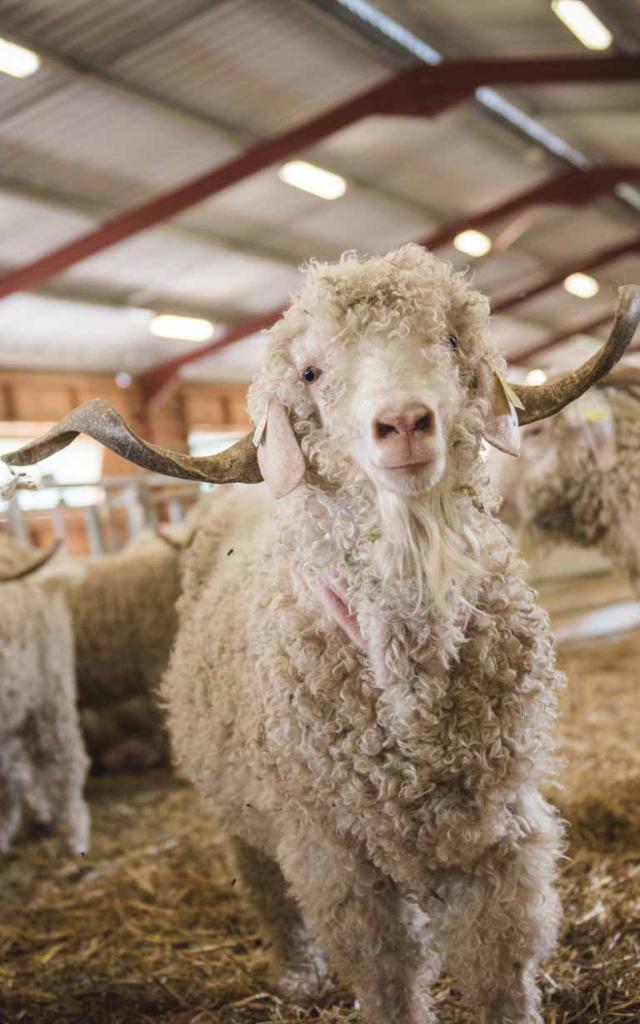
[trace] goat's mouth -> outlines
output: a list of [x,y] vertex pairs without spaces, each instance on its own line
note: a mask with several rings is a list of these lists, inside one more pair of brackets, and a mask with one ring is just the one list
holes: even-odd
[[435,453],[427,458],[423,457],[419,460],[413,460],[388,466],[372,463],[372,475],[378,485],[401,496],[416,496],[430,490],[438,481],[443,473],[444,461],[440,455]]
[[400,472],[417,473],[424,469],[432,466],[435,460],[433,457],[427,459],[413,460],[405,462],[389,465],[374,463],[376,469],[391,472]]

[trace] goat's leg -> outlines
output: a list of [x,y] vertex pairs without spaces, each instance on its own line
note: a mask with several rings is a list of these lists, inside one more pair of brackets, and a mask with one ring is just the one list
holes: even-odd
[[485,855],[472,874],[453,873],[438,890],[444,901],[442,920],[442,939],[448,966],[480,1024],[542,1024],[536,974],[538,963],[549,955],[555,942],[560,914],[559,902],[553,883],[558,843],[557,828],[554,821],[543,833],[532,833],[515,848],[493,850]]
[[297,904],[291,895],[283,875],[276,861],[256,848],[235,837],[230,844],[236,870],[258,916],[264,936],[271,946],[278,978],[278,987],[284,996],[307,1000],[321,992],[327,976],[327,967],[323,953],[309,933]]
[[393,883],[369,862],[355,854],[334,846],[320,833],[313,835],[308,830],[290,834],[281,843],[279,850],[280,862],[305,915],[341,979],[354,989],[366,1024],[431,1024],[435,1021],[428,989],[432,964],[426,962],[421,940]]
[[3,739],[0,744],[0,852],[5,853],[9,851],[14,837],[21,825],[24,799],[32,780],[30,764],[21,740],[17,738]]
[[69,717],[64,709],[50,707],[40,710],[31,723],[27,739],[34,766],[32,791],[28,794],[28,801],[38,820],[50,823],[63,840],[69,853],[74,855],[87,853],[89,845],[90,821],[88,808],[83,796],[83,790],[89,763],[76,721]]

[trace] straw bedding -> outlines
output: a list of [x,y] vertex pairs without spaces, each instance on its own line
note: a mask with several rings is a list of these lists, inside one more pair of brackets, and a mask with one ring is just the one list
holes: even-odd
[[[354,1023],[359,1019],[347,992],[332,991],[313,1008],[287,1004],[272,993],[256,925],[223,860],[214,826],[205,819],[194,794],[164,772],[141,776],[92,779],[89,790],[94,819],[92,855],[81,861],[63,860],[55,840],[26,838],[0,867],[0,1022],[32,1024],[249,1024]],[[640,740],[638,720],[638,632],[615,642],[567,650],[561,660],[570,677],[560,725],[561,746],[567,761],[563,791],[552,794],[570,823],[571,844],[561,883],[565,914],[561,944],[544,977],[546,1021],[551,1024],[630,1024],[640,1021]],[[437,991],[441,1024],[462,1024],[468,1020],[446,978]]]

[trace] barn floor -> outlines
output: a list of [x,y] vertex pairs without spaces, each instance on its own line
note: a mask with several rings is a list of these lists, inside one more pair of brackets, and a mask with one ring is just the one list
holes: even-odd
[[[333,992],[315,1008],[288,1005],[271,993],[265,958],[253,920],[222,859],[214,828],[203,817],[194,794],[164,773],[94,779],[88,789],[93,812],[93,850],[84,861],[60,860],[54,840],[24,841],[0,868],[0,1022],[32,1024],[263,1024],[314,1021],[347,1024],[358,1019],[347,993]],[[565,920],[560,948],[544,974],[546,1024],[636,1024],[640,1018],[640,739],[638,687],[639,631],[633,630],[608,641],[567,643],[560,656],[569,678],[560,724],[561,748],[567,760],[563,790],[553,796],[570,825],[570,854],[561,881]],[[571,626],[598,604],[622,599],[618,586],[600,579],[591,585],[548,587],[545,597],[557,623]],[[437,992],[441,1024],[462,1024],[468,1020],[446,979]]]

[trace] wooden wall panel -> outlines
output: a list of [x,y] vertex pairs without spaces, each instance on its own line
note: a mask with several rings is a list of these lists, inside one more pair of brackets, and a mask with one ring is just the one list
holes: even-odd
[[242,384],[186,383],[181,390],[184,396],[186,418],[190,429],[217,430],[245,430],[249,428],[249,419],[246,410],[246,385]]
[[[0,420],[49,424],[62,418],[77,405],[92,398],[102,398],[115,407],[139,433],[163,445],[186,450],[188,434],[193,429],[220,431],[245,431],[251,427],[245,407],[246,385],[239,383],[208,383],[186,382],[158,408],[143,414],[140,392],[135,382],[127,389],[118,389],[112,376],[96,374],[14,371],[0,371]],[[133,467],[109,452],[105,452],[104,475],[112,475],[133,472]]]

